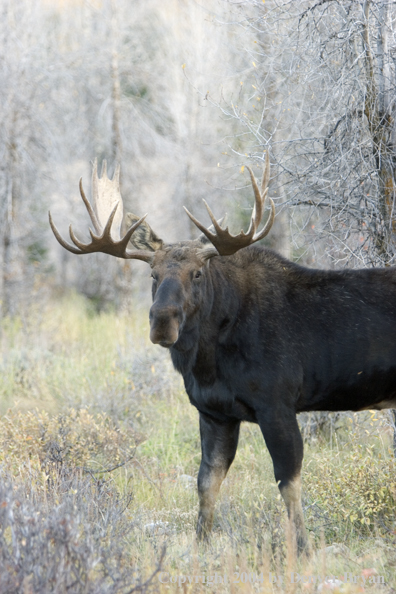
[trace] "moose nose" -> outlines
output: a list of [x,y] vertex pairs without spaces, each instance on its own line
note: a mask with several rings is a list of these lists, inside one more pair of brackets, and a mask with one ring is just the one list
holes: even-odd
[[150,339],[154,344],[158,344],[166,348],[170,348],[178,339],[180,326],[182,318],[182,308],[177,306],[167,306],[165,307],[154,304],[153,305],[150,310]]

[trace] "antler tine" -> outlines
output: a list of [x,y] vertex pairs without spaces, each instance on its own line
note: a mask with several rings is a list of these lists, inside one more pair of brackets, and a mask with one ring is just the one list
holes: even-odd
[[205,236],[213,243],[213,240],[217,237],[213,234],[201,223],[191,214],[185,206],[183,206],[184,209],[187,214],[192,221]]
[[52,230],[57,240],[62,246],[63,247],[69,251],[75,254],[79,254],[82,252],[81,251],[77,249],[64,240],[57,229],[54,223],[50,212],[48,213],[49,217],[49,222]]
[[253,230],[253,235],[260,223],[263,214],[264,206],[264,202],[263,197],[260,191],[258,186],[257,181],[251,168],[247,166],[251,179],[253,189],[255,197],[255,203],[252,214],[251,221],[247,234],[248,236]]
[[264,227],[258,234],[254,236],[253,241],[254,242],[264,238],[269,232],[274,222],[276,213],[274,201],[270,198],[269,199],[270,201],[271,211],[270,215],[266,222]]
[[[270,177],[270,165],[269,152],[267,149],[266,153],[265,164],[262,178],[261,189],[261,193],[263,208],[268,194],[268,189]],[[275,217],[275,205],[272,199],[269,198],[270,201],[271,211],[270,215],[264,227],[255,240],[256,241],[265,237],[269,232],[273,224]]]
[[114,218],[119,205],[118,201],[111,212],[107,222],[103,231],[102,237],[107,239],[107,237],[113,241],[111,237],[111,229]]
[[[84,253],[84,248],[86,248],[88,244],[85,244],[78,239],[74,233],[72,227],[71,223],[69,226],[69,235],[74,244],[80,249],[80,253]],[[90,232],[92,240],[95,237],[92,232],[91,233]]]
[[101,233],[101,230],[99,222],[95,213],[91,205],[84,192],[82,182],[82,178],[80,178],[79,185],[80,193],[89,215],[94,226],[96,232],[99,234]]
[[[259,225],[263,214],[265,202],[267,197],[268,191],[268,187],[270,175],[270,167],[269,154],[267,150],[265,161],[265,164],[262,178],[261,187],[261,192],[258,186],[257,181],[253,172],[251,168],[247,167],[250,174],[252,184],[255,196],[255,204],[252,215],[252,224],[254,220],[255,232]],[[247,234],[249,234],[251,227],[250,227]]]
[[208,204],[204,198],[203,201],[210,217],[215,230],[216,230],[217,233],[221,232],[223,230],[216,219]]
[[125,243],[125,247],[127,245],[131,237],[134,232],[141,224],[146,218],[149,214],[147,213],[143,216],[130,227],[127,231],[124,237],[120,242]]
[[269,154],[268,149],[266,153],[265,164],[262,178],[261,191],[263,195],[264,191],[268,191],[268,187],[270,178],[270,163]]

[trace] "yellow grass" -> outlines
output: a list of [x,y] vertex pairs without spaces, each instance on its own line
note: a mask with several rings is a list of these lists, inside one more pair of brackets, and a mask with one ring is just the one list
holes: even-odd
[[[200,450],[197,412],[189,403],[180,378],[173,370],[167,352],[148,343],[147,311],[136,311],[132,314],[109,312],[94,316],[84,299],[72,294],[22,318],[3,321],[0,346],[1,398],[0,440],[2,444],[1,468],[25,494],[28,485],[36,501],[51,510],[66,497],[74,498],[77,515],[79,480],[105,485],[109,495],[106,501],[127,501],[120,515],[125,531],[113,536],[106,532],[106,546],[122,545],[122,567],[130,567],[131,575],[144,581],[155,571],[163,546],[167,546],[161,569],[150,582],[151,591],[166,592],[261,592],[325,592],[318,582],[321,575],[356,577],[357,583],[338,584],[333,592],[389,592],[396,582],[395,541],[396,469],[390,446],[390,433],[384,413],[354,415],[344,420],[329,442],[321,438],[306,445],[303,477],[305,514],[315,553],[310,560],[295,560],[284,509],[273,475],[271,462],[258,426],[243,424],[237,457],[222,488],[217,506],[213,537],[209,545],[197,545],[194,534],[197,509],[196,478],[200,460]],[[92,525],[86,517],[80,539],[87,538]],[[218,579],[214,587],[202,583],[203,577]],[[4,542],[12,546],[11,533],[4,532]],[[86,580],[95,580],[100,571],[101,564]],[[65,477],[73,476],[73,486],[64,487]],[[382,576],[386,585],[369,584],[373,581]],[[223,584],[225,576],[240,582]],[[271,585],[270,575],[279,582]],[[324,550],[335,543],[333,550]]]

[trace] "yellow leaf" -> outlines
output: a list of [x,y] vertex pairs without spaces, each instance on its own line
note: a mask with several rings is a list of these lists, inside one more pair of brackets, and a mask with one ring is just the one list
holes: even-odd
[[252,61],[253,66],[256,67],[256,65],[254,61]]
[[243,172],[245,167],[246,166],[242,165],[240,170],[241,172],[242,174]]
[[155,373],[155,368],[153,364],[151,367],[151,371],[154,375]]
[[185,69],[186,64],[184,64],[186,63],[182,64],[182,69]]

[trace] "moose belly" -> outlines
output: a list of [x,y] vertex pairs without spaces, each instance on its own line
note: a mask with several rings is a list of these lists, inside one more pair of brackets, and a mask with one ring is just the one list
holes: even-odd
[[385,370],[374,369],[369,373],[365,371],[360,372],[356,378],[350,378],[342,380],[334,381],[326,386],[319,382],[313,387],[311,395],[306,395],[304,401],[299,403],[298,412],[313,410],[321,410],[336,411],[351,410],[356,411],[368,409],[379,409],[392,408],[396,407],[396,367],[392,367],[391,369]]

